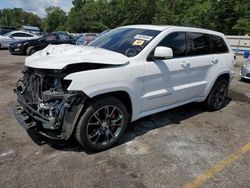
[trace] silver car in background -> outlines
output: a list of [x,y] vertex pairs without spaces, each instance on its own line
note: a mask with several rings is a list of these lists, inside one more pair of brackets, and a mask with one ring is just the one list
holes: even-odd
[[242,80],[249,80],[250,82],[250,60],[246,60],[246,61],[242,67],[240,73],[240,77],[241,75]]

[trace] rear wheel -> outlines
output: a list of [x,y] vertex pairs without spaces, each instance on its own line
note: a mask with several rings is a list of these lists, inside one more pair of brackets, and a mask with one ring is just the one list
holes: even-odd
[[76,136],[75,134],[77,140],[85,149],[99,151],[105,150],[115,145],[119,140],[122,136],[126,129],[128,121],[128,113],[126,108],[122,102],[118,99],[113,97],[106,97],[95,101],[87,107],[77,126],[76,131]]
[[228,92],[228,86],[229,84],[227,80],[223,78],[219,78],[215,83],[206,100],[205,103],[206,106],[209,111],[215,111],[221,109],[225,104],[226,97]]

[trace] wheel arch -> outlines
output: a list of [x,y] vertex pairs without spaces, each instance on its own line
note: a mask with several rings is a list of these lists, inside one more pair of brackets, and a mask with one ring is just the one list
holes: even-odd
[[206,93],[205,100],[207,98],[212,89],[214,85],[218,79],[223,78],[227,80],[229,84],[231,80],[231,76],[230,72],[223,72],[219,74],[218,74],[216,78],[214,79],[212,83],[208,89],[208,91]]
[[223,78],[227,80],[229,84],[230,80],[230,73],[222,73],[224,74],[220,74],[217,78],[216,81],[221,78]]
[[73,135],[75,134],[76,128],[80,120],[81,116],[82,115],[83,115],[85,110],[85,106],[86,106],[90,105],[93,101],[98,100],[104,97],[111,96],[115,97],[121,101],[125,106],[127,110],[129,115],[128,120],[128,122],[130,122],[133,114],[133,110],[131,98],[128,92],[121,90],[117,91],[115,91],[99,94],[92,97],[86,96],[86,101],[85,99],[83,107],[81,110],[77,118],[77,120],[76,122],[70,130],[66,130],[68,133],[67,139],[68,139]]
[[130,117],[129,118],[129,122],[131,119],[131,117],[133,113],[132,101],[130,96],[129,93],[123,90],[118,90],[120,91],[115,91],[99,94],[88,99],[91,101],[97,100],[107,96],[112,96],[120,100],[125,106],[127,110]]

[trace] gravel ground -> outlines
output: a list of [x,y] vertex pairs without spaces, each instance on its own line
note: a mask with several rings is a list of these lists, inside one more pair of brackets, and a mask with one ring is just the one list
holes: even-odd
[[[228,105],[220,111],[214,112],[207,112],[198,104],[190,104],[144,118],[131,124],[124,138],[119,145],[107,151],[99,153],[87,153],[74,141],[67,143],[57,143],[32,133],[27,133],[16,121],[12,113],[11,105],[16,104],[13,89],[23,67],[25,56],[10,56],[7,50],[0,50],[0,158],[0,187],[127,187],[174,187],[182,187],[231,154],[250,142],[250,104],[250,84],[239,80],[239,68],[242,64],[242,60],[238,59],[236,66],[236,76],[230,87]],[[250,152],[245,152],[239,159],[234,161],[220,172],[215,174],[201,185],[201,187],[250,187]]]

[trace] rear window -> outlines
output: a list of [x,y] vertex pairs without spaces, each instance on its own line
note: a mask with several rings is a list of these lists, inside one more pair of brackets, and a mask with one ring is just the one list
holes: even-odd
[[188,50],[187,55],[190,56],[203,55],[210,54],[211,52],[210,38],[208,34],[198,33],[189,33],[188,48]]
[[227,46],[225,42],[222,37],[218,36],[211,35],[212,51],[212,53],[227,53],[229,51]]

